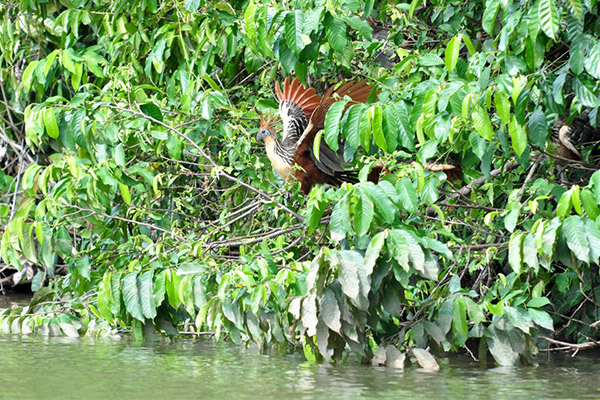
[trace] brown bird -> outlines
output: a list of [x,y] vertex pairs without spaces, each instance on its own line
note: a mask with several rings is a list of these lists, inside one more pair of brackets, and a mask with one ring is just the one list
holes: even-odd
[[[331,87],[321,98],[314,88],[305,88],[296,77],[291,81],[286,77],[282,90],[277,81],[275,86],[279,104],[279,112],[283,125],[283,138],[279,138],[270,119],[262,120],[256,139],[264,141],[268,157],[278,173],[283,179],[287,179],[292,173],[301,184],[302,191],[307,195],[315,184],[326,184],[337,186],[344,182],[358,183],[357,171],[345,169],[349,164],[343,158],[344,146],[341,142],[337,152],[333,150],[322,140],[319,146],[319,158],[315,155],[313,143],[316,135],[324,126],[325,116],[331,105],[347,96],[351,99],[346,108],[355,103],[365,103],[374,87],[363,81],[346,83],[337,88]],[[375,166],[368,179],[377,183],[382,166]]]
[[[552,133],[551,137],[553,142],[557,143],[557,152],[561,157],[573,160],[582,160],[582,155],[576,146],[583,146],[595,143],[600,139],[600,129],[591,125],[589,118],[590,109],[586,109],[579,115],[574,118],[570,125],[566,124],[567,117],[561,116],[559,117],[556,123],[552,128]],[[592,152],[597,153],[597,149]],[[597,156],[597,154],[592,155]]]

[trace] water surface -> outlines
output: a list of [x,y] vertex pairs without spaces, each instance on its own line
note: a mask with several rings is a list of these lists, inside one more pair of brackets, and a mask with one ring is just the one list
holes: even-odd
[[440,360],[441,371],[426,372],[413,366],[403,371],[350,364],[340,365],[319,365],[305,362],[301,355],[265,355],[227,343],[215,343],[205,340],[180,339],[172,342],[165,340],[143,345],[130,340],[25,336],[0,336],[0,399],[225,399],[306,399],[315,398],[338,399],[486,399],[600,399],[600,362],[597,354],[578,355],[575,359],[564,355],[554,355],[538,367],[484,369],[464,355]]

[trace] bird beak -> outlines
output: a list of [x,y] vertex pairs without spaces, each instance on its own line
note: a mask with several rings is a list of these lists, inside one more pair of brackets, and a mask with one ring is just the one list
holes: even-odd
[[263,141],[262,140],[262,139],[259,133],[257,133],[255,137],[257,142]]

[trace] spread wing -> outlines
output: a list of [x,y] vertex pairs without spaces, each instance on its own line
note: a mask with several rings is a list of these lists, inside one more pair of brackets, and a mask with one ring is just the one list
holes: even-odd
[[358,82],[348,82],[344,84],[337,89],[333,87],[328,90],[323,97],[321,103],[314,111],[303,133],[298,142],[294,160],[307,171],[307,163],[314,163],[319,170],[324,173],[331,176],[345,172],[344,166],[349,164],[343,160],[344,145],[341,142],[337,152],[335,152],[322,140],[319,149],[319,158],[314,154],[313,143],[315,136],[324,126],[325,116],[332,104],[346,96],[350,97],[353,100],[347,104],[346,109],[353,103],[365,103],[373,89],[373,85],[369,85],[364,81]]
[[297,142],[308,124],[310,117],[314,111],[321,103],[321,97],[316,92],[314,88],[305,88],[296,77],[290,82],[289,77],[285,79],[282,90],[277,81],[275,86],[276,92],[279,102],[279,112],[283,125],[283,142],[289,146],[295,148]]

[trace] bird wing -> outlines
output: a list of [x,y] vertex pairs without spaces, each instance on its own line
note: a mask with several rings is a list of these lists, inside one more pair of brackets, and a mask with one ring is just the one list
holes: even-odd
[[314,139],[319,130],[323,129],[326,114],[332,104],[347,96],[353,100],[346,105],[346,109],[352,104],[366,102],[373,88],[364,81],[357,82],[348,82],[336,89],[335,86],[330,88],[322,98],[321,103],[315,110],[311,116],[310,120],[298,142],[297,147],[295,161],[304,168],[304,164],[309,161],[304,156],[308,154],[311,162],[315,164],[319,170],[329,175],[344,171],[344,166],[349,164],[343,160],[344,145],[341,142],[337,152],[335,152],[322,140],[319,147],[319,158],[314,154],[313,145]]
[[300,82],[298,78],[294,78],[290,83],[289,77],[285,79],[282,90],[277,81],[275,85],[276,92],[279,102],[279,112],[283,125],[283,141],[295,148],[296,143],[304,131],[313,112],[321,103],[321,96],[319,96],[314,88],[305,88]]

